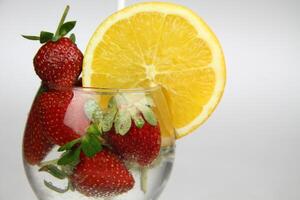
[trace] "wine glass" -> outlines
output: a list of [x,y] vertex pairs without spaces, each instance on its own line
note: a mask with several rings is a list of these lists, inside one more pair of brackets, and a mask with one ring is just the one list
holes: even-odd
[[167,104],[160,85],[151,88],[123,89],[107,89],[75,87],[71,89],[58,91],[40,90],[33,103],[28,119],[23,141],[23,157],[25,170],[29,181],[38,199],[43,200],[86,200],[90,199],[105,200],[143,200],[157,199],[165,187],[170,175],[174,161],[175,145],[175,137]]

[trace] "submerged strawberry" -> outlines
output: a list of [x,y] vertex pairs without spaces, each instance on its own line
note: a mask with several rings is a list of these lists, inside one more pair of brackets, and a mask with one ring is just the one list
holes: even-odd
[[[53,146],[53,142],[52,144],[43,134],[42,125],[39,119],[39,106],[40,94],[37,94],[37,96],[33,103],[31,110],[29,114],[25,130],[23,142],[23,146],[24,158],[26,162],[33,165],[38,164],[40,163],[49,152]],[[42,93],[44,92],[40,92],[38,93]]]
[[126,160],[136,162],[142,166],[146,166],[152,163],[156,159],[159,154],[161,143],[161,138],[160,129],[152,109],[153,104],[152,99],[143,95],[117,95],[115,99],[118,109],[114,121],[114,129],[112,129],[105,134],[104,137],[109,145],[120,155]]
[[161,142],[161,138],[159,126],[153,126],[147,123],[145,123],[143,127],[139,128],[132,122],[132,126],[126,135],[123,136],[116,133],[115,130],[111,130],[106,136],[107,141],[112,147],[115,151],[127,160],[136,162],[143,166],[146,166],[152,163],[153,160],[158,156],[160,149]]
[[64,22],[69,9],[69,7],[67,7],[57,29],[55,34],[45,31],[41,31],[40,36],[22,36],[31,40],[39,40],[41,44],[45,43],[38,51],[34,58],[34,67],[37,74],[46,85],[50,88],[58,89],[65,88],[69,88],[73,86],[78,78],[80,74],[82,69],[83,55],[75,43],[75,35],[71,34],[70,38],[65,37],[74,27],[77,21]]
[[83,155],[80,162],[76,167],[71,178],[72,184],[76,190],[87,196],[98,197],[107,197],[124,193],[132,189],[134,185],[134,181],[133,177],[119,158],[119,157],[106,148],[101,151],[94,156],[95,157],[89,158]]
[[[43,93],[40,97],[39,109],[40,111],[40,118],[42,126],[43,126],[44,134],[51,142],[60,146],[65,144],[80,137],[74,130],[65,124],[65,118],[66,112],[68,108],[73,97],[73,93],[70,89],[69,91],[51,91]],[[79,118],[82,116],[78,115],[77,117]]]

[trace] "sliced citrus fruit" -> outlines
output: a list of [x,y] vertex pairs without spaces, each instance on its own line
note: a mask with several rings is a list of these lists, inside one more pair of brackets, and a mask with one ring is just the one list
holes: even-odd
[[203,20],[192,11],[184,7],[173,4],[156,2],[154,3],[141,3],[126,8],[112,15],[99,26],[89,42],[85,55],[83,70],[83,86],[92,87],[126,88],[149,87],[156,85],[161,85],[163,89],[171,111],[173,125],[176,129],[177,139],[191,132],[205,121],[211,114],[221,98],[224,89],[226,76],[223,52],[217,38]]

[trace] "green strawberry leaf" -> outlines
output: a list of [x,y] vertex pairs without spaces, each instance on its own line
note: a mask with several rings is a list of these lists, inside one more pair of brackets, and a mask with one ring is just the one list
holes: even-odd
[[132,106],[129,110],[131,117],[133,120],[136,126],[136,127],[141,128],[144,126],[145,122],[142,116],[141,116],[140,112],[136,107]]
[[131,125],[131,116],[129,112],[125,109],[123,110],[119,110],[116,115],[114,122],[115,126],[115,132],[121,135],[125,135],[130,129]]
[[119,94],[115,95],[114,99],[115,103],[118,108],[123,108],[121,107],[126,106],[128,105],[128,101],[125,97],[124,94]]
[[60,38],[60,36],[54,36],[52,39],[53,42],[55,42],[59,40]]
[[52,182],[47,182],[49,181],[44,180],[44,185],[50,189],[56,192],[60,193],[64,193],[68,191],[69,189],[69,183],[68,186],[64,189],[62,189],[57,187],[52,184]]
[[141,111],[144,117],[144,118],[150,125],[155,126],[157,125],[157,120],[153,111],[150,107],[142,104],[137,104],[138,109]]
[[59,179],[65,179],[67,176],[67,174],[63,171],[59,169],[59,168],[54,165],[50,164],[51,165],[47,165],[40,168],[39,171],[47,172],[53,176]]
[[[49,32],[43,31],[40,34],[40,36],[37,36],[21,35],[25,38],[31,40],[39,40],[41,44],[49,41],[51,40],[55,42],[56,41],[67,34],[75,27],[76,23],[76,21],[73,21],[65,22],[66,17],[70,8],[71,7],[67,5],[61,18],[55,34]],[[70,38],[75,44],[75,41],[76,39],[74,34],[73,33],[70,37]]]
[[89,119],[93,121],[96,120],[101,120],[102,114],[101,108],[99,107],[98,102],[93,99],[90,99],[85,103],[84,108],[85,113],[88,118]]
[[117,113],[117,106],[116,101],[114,97],[112,97],[109,101],[107,110],[103,113],[103,117],[101,123],[102,130],[105,132],[107,132],[112,128],[116,113]]
[[141,128],[144,126],[145,122],[143,118],[140,114],[139,114],[132,116],[132,118],[136,126],[136,127]]
[[71,150],[73,147],[75,145],[81,142],[81,138],[77,138],[79,139],[76,139],[68,143],[67,143],[59,148],[58,150],[59,152],[67,150]]
[[76,25],[76,21],[68,21],[70,22],[66,22],[63,24],[62,25],[59,30],[59,35],[62,37],[69,33],[75,26]]
[[97,153],[102,150],[102,146],[99,139],[95,134],[91,133],[88,133],[83,137],[81,145],[82,149],[82,150],[87,157],[92,157]]
[[30,40],[40,40],[40,37],[38,36],[32,36],[26,35],[22,35],[23,38]]
[[103,116],[102,122],[101,123],[102,129],[104,132],[108,132],[112,128],[115,116],[117,111],[115,110],[109,110],[105,112]]
[[106,111],[102,111],[99,105],[98,106],[98,102],[92,99],[89,100],[85,103],[84,108],[86,116],[97,125],[98,129],[101,133],[102,131],[106,132],[109,131],[112,127],[114,118],[117,111],[116,103],[115,102],[113,98],[111,98],[111,99],[109,102],[108,108]]
[[146,98],[146,105],[152,107],[155,105],[153,100],[150,96],[146,96],[145,100]]
[[79,159],[80,157],[81,147],[77,147],[79,148],[74,148],[70,150],[69,150],[62,154],[61,158],[58,160],[57,164],[60,165],[74,165],[74,166],[78,164],[80,159]]
[[70,36],[71,41],[75,44],[76,42],[76,37],[74,33],[73,32]]
[[97,111],[93,114],[92,121],[97,127],[101,134],[103,131],[102,124],[103,116],[103,112],[97,112]]
[[45,43],[51,40],[52,40],[52,39],[54,35],[53,33],[44,31],[41,31],[40,34],[40,39],[39,39],[41,44]]
[[64,166],[60,166],[62,170],[66,175],[67,173],[67,176],[69,176],[73,174],[73,171],[76,166],[74,165],[62,165]]
[[56,41],[61,37],[60,32],[61,28],[65,21],[67,15],[69,11],[70,7],[71,6],[67,5],[59,22],[59,24],[56,30],[55,35],[53,39],[53,41]]
[[108,109],[112,109],[116,110],[117,108],[117,103],[115,98],[113,97],[112,96],[108,103]]
[[87,132],[89,134],[93,134],[97,136],[100,136],[101,135],[101,131],[99,129],[97,125],[93,124],[92,124],[88,127]]

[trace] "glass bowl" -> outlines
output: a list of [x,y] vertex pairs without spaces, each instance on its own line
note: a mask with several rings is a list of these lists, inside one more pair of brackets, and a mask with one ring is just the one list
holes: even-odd
[[39,200],[86,200],[90,199],[105,200],[148,200],[157,199],[165,187],[170,175],[174,161],[175,149],[175,136],[167,103],[160,87],[141,89],[107,89],[75,87],[71,89],[53,91],[40,89],[34,101],[28,118],[23,141],[23,156],[25,171],[32,188]]

